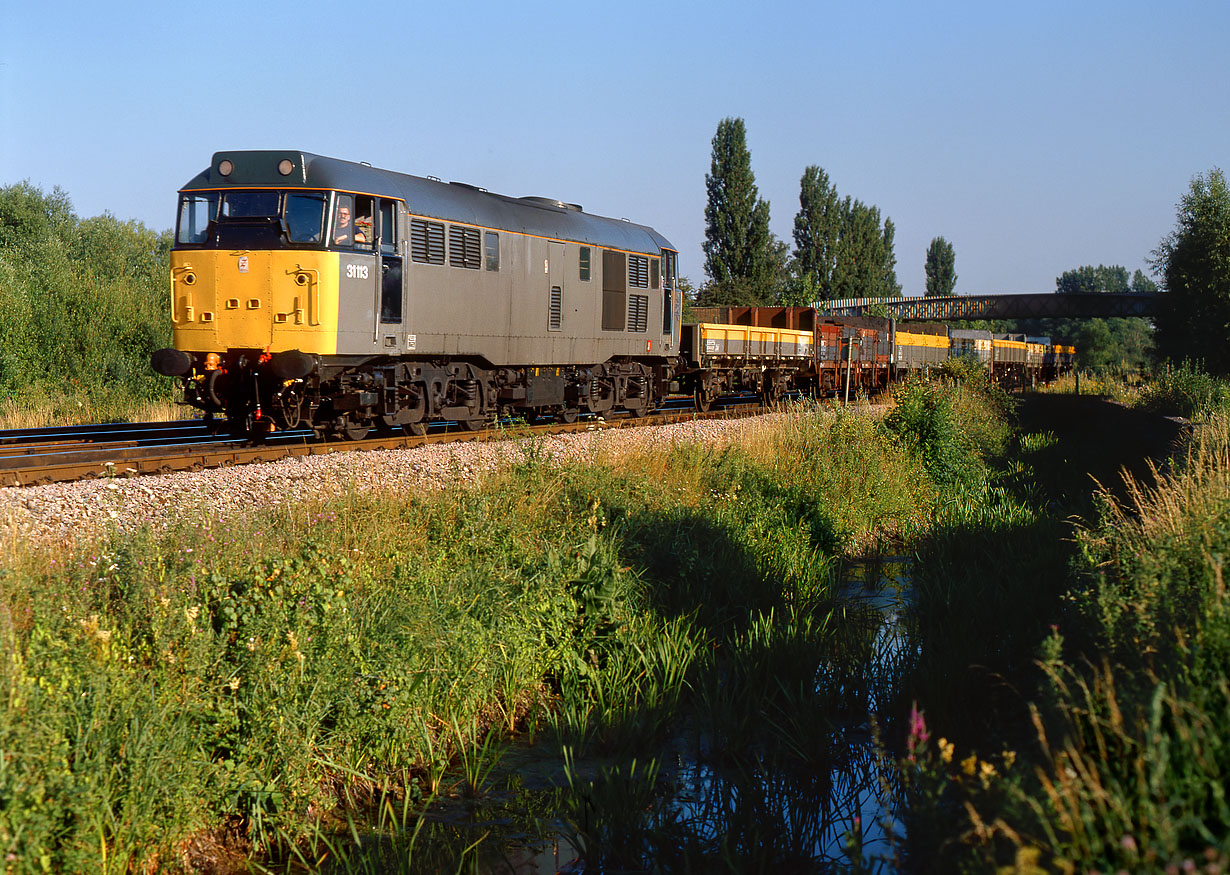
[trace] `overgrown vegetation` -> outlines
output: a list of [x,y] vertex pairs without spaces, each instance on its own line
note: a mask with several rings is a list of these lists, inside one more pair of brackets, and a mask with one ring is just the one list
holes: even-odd
[[64,192],[43,193],[26,182],[0,188],[0,418],[9,427],[58,424],[155,414],[151,407],[170,402],[169,382],[155,375],[148,364],[150,351],[170,344],[171,331],[166,301],[171,233],[156,233],[135,222],[123,222],[108,214],[80,220]]
[[[924,524],[935,493],[919,462],[868,417],[800,411],[730,448],[689,447],[620,462],[558,469],[540,462],[531,442],[524,464],[480,486],[413,498],[354,494],[330,507],[283,507],[245,522],[200,516],[164,532],[119,533],[61,550],[13,542],[4,559],[0,627],[6,655],[0,675],[0,846],[11,871],[125,869],[199,859],[219,841],[271,860],[293,860],[319,849],[335,827],[328,813],[362,810],[364,799],[413,808],[443,789],[482,794],[494,752],[513,731],[528,731],[582,756],[636,757],[648,769],[685,700],[723,719],[712,755],[738,772],[757,737],[787,732],[807,758],[820,755],[809,742],[835,702],[866,683],[865,626],[831,622],[835,603],[830,561],[846,547],[882,536],[907,536]],[[754,819],[734,846],[695,846],[702,858],[751,847],[780,827],[773,812],[744,811]],[[733,723],[717,703],[722,696],[754,697],[781,724]],[[591,819],[577,824],[602,860],[618,853]],[[832,663],[823,685],[814,682],[821,655]],[[769,844],[762,859],[780,859],[783,847]]]
[[[1120,490],[1096,493],[1066,566],[1054,539],[1065,533],[1056,516],[1074,506],[1071,495],[1054,504],[1055,491],[1044,472],[1064,469],[1062,444],[1043,434],[1022,442],[1019,464],[1035,468],[1033,492],[1011,483],[1018,512],[1003,525],[980,523],[959,540],[923,557],[920,587],[920,682],[910,690],[923,710],[912,723],[902,773],[908,789],[910,856],[920,868],[947,871],[1195,871],[1224,871],[1230,852],[1230,810],[1223,792],[1230,759],[1226,730],[1230,696],[1225,680],[1230,663],[1223,560],[1230,545],[1230,414],[1224,385],[1188,367],[1165,374],[1141,393],[1146,406],[1171,412],[1180,407],[1203,421],[1174,467],[1143,480],[1129,474]],[[940,672],[928,649],[969,668],[964,675]],[[941,581],[949,589],[933,602],[929,595]],[[951,692],[932,682],[943,676]]]

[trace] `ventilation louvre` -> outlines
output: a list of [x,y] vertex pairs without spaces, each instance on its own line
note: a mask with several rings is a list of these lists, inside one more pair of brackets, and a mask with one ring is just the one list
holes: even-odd
[[649,299],[648,295],[631,294],[629,298],[628,317],[628,330],[642,333],[647,331],[648,323]]
[[431,222],[420,219],[413,219],[411,223],[411,256],[413,261],[420,263],[443,265],[445,256],[444,233],[444,223]]
[[548,329],[551,331],[559,331],[562,327],[562,317],[563,313],[562,302],[562,288],[559,286],[552,286],[550,292],[548,319]]

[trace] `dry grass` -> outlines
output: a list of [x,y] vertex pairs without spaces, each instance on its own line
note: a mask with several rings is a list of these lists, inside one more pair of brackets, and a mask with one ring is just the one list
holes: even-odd
[[172,400],[108,399],[96,401],[86,396],[64,395],[57,396],[43,395],[0,399],[0,429],[24,429],[68,426],[104,422],[166,422],[193,418],[197,411],[175,404]]

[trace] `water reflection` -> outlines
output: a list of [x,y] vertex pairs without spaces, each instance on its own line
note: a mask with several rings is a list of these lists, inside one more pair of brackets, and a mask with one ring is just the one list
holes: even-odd
[[[773,620],[771,633],[749,628],[745,636],[733,638],[726,661],[695,682],[693,704],[669,745],[637,760],[621,757],[573,759],[554,745],[521,746],[508,753],[500,766],[507,789],[482,799],[435,804],[405,828],[366,838],[335,864],[335,871],[391,872],[572,873],[728,871],[809,872],[845,867],[894,869],[894,836],[899,841],[903,829],[895,816],[898,790],[879,763],[873,728],[885,722],[879,712],[893,699],[907,647],[903,622],[910,598],[910,560],[895,557],[841,564],[835,607],[824,628],[812,622]],[[823,632],[826,648],[809,646]]]

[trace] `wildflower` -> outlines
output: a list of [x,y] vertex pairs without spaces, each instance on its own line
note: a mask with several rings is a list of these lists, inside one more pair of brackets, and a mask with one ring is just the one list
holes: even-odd
[[200,607],[197,605],[192,605],[184,610],[185,616],[189,623],[195,623],[200,611]]
[[226,684],[232,691],[237,691],[240,685],[240,679],[238,676],[234,676],[227,681]]
[[979,763],[979,777],[984,787],[988,786],[991,780],[998,775],[994,766],[989,762],[984,761]]
[[976,774],[978,761],[976,755],[972,754],[960,762],[962,770],[966,775],[971,777]]
[[940,738],[938,741],[941,761],[946,764],[951,763],[956,746],[945,738]]
[[912,706],[909,718],[909,735],[907,741],[910,762],[914,760],[914,752],[929,740],[929,736],[923,715],[918,709],[916,703]]

